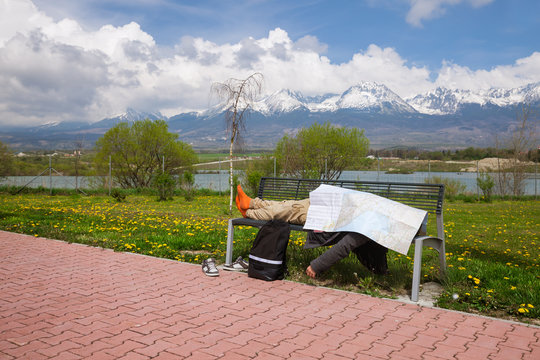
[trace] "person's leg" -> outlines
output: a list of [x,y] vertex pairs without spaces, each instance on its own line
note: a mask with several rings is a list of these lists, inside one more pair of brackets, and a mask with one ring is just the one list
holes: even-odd
[[275,219],[280,220],[294,224],[298,224],[302,225],[305,223],[307,216],[307,211],[309,207],[309,199],[299,200],[271,201],[263,200],[256,198],[251,201],[249,209],[246,210],[246,217],[259,220],[270,220]]
[[317,275],[327,270],[337,262],[349,255],[349,253],[369,241],[369,238],[357,233],[351,233],[346,234],[342,239],[321,255],[312,261],[311,260],[310,266],[305,270],[307,275],[313,278]]
[[388,249],[381,245],[373,241],[370,241],[365,244],[353,250],[359,260],[367,269],[376,274],[386,274],[388,271],[387,259],[386,257]]

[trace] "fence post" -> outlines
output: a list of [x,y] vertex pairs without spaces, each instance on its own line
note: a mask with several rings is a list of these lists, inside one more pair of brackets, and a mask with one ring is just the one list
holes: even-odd
[[538,157],[536,160],[536,164],[534,164],[534,200],[537,200],[538,198],[538,194],[537,190],[538,186],[537,187],[538,177]]
[[327,164],[327,158],[325,158],[325,175],[324,175],[327,180],[328,178],[327,173],[328,175]]
[[276,177],[276,167],[277,169],[276,157],[274,157],[274,177]]
[[477,201],[479,201],[479,188],[478,184],[479,172],[479,162],[477,159],[477,176],[476,180],[477,196]]
[[49,179],[50,195],[52,195],[52,154],[50,154],[49,157]]
[[111,194],[112,178],[112,167],[111,154],[109,157],[109,197]]

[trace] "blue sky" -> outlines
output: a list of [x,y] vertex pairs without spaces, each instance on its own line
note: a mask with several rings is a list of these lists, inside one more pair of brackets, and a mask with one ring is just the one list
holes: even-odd
[[404,98],[440,87],[474,89],[497,87],[511,88],[540,81],[540,0],[325,0],[267,1],[263,0],[183,1],[161,0],[4,0],[0,5],[0,75],[0,85],[8,89],[0,92],[0,125],[7,118],[28,124],[77,118],[92,121],[124,111],[127,106],[146,111],[161,111],[167,115],[190,110],[199,110],[209,106],[209,88],[212,82],[245,76],[257,71],[264,73],[266,92],[288,88],[312,95],[327,92],[339,92],[361,81],[373,81],[384,84]]
[[432,3],[441,3],[433,15],[418,19],[418,24],[406,20],[412,6],[410,1],[402,0],[361,1],[344,0],[247,1],[243,0],[185,1],[158,0],[108,1],[37,0],[33,2],[59,19],[63,17],[73,17],[89,28],[97,28],[109,23],[118,26],[135,21],[161,45],[168,46],[174,45],[183,36],[200,37],[218,43],[235,43],[247,37],[261,38],[277,27],[286,30],[293,41],[309,34],[328,46],[326,55],[335,63],[347,62],[355,52],[361,51],[371,44],[395,48],[397,52],[410,62],[436,69],[445,60],[467,66],[473,70],[490,68],[494,66],[513,63],[515,59],[527,56],[540,48],[540,0],[504,0],[482,1],[449,1],[425,0]]

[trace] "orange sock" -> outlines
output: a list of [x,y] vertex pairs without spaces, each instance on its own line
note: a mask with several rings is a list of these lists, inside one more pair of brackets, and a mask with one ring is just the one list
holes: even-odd
[[246,213],[247,209],[244,209],[242,208],[240,202],[238,194],[235,199],[236,205],[238,209],[244,218],[248,217],[246,215]]
[[237,188],[237,194],[238,192],[237,199],[237,205],[240,210],[243,214],[245,217],[245,210],[246,212],[249,208],[251,200],[251,198],[245,194],[240,185],[238,185]]

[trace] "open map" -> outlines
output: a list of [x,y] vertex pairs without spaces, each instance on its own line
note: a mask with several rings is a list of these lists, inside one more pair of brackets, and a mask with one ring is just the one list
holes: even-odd
[[310,193],[310,205],[304,229],[331,232],[349,231],[363,234],[381,245],[400,253],[406,255],[411,243],[427,216],[426,211],[411,207],[395,201],[366,192],[352,190],[323,184]]

